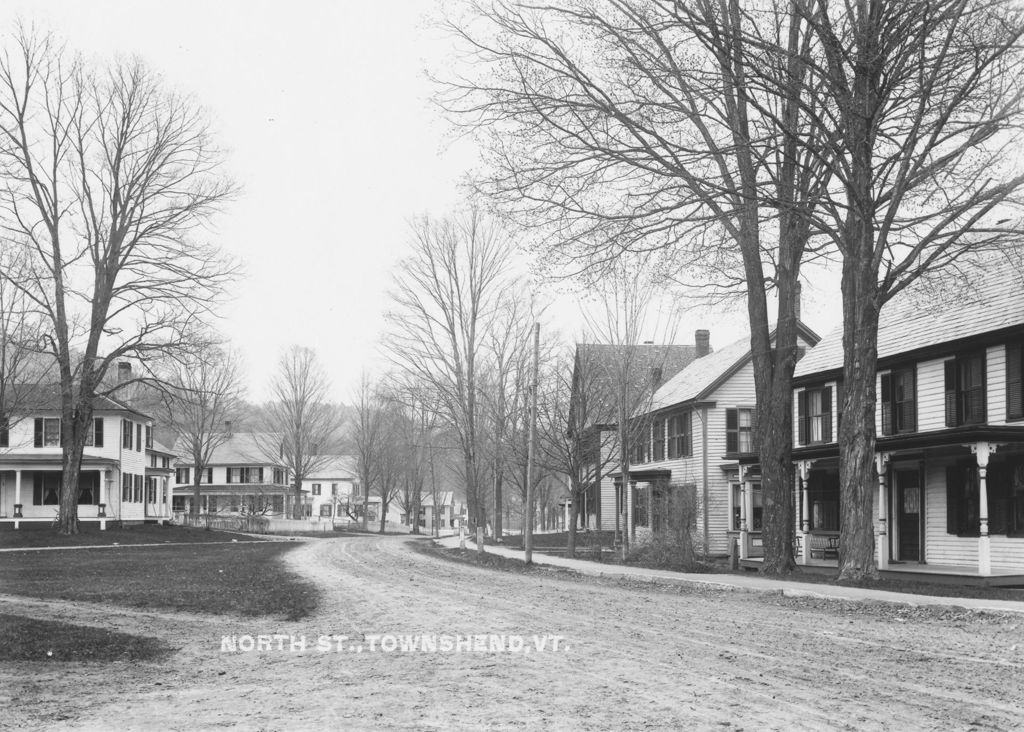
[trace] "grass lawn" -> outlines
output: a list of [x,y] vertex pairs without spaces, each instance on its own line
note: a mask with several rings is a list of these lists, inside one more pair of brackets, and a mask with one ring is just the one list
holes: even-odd
[[225,532],[169,525],[147,524],[128,526],[117,528],[109,527],[104,531],[100,530],[98,524],[81,523],[81,533],[73,535],[61,535],[46,524],[30,523],[15,531],[10,524],[5,524],[0,530],[0,548],[70,547],[96,545],[114,545],[177,543],[230,542],[234,540],[256,540],[251,537]]
[[279,616],[292,620],[308,616],[316,606],[319,595],[316,588],[288,571],[280,559],[283,554],[299,545],[278,542],[230,543],[208,545],[178,545],[163,547],[122,547],[99,551],[44,551],[8,552],[0,555],[0,592],[41,598],[110,603],[135,608],[157,608],[205,613],[253,616]]
[[[600,546],[607,548],[613,545],[615,531],[593,531],[585,532],[579,529],[576,534],[576,549]],[[564,549],[567,543],[568,533],[563,532],[533,534],[533,549]],[[523,537],[520,533],[516,535],[506,536],[503,540],[502,545],[510,548],[523,549]]]
[[173,652],[172,648],[154,639],[126,634],[93,627],[0,613],[0,662],[15,661],[35,661],[58,662],[87,661],[101,662],[105,661],[128,660],[134,661],[159,659]]

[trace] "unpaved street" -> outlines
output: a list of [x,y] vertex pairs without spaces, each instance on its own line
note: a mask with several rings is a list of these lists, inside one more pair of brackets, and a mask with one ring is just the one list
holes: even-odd
[[[83,604],[31,602],[3,595],[0,610],[30,613],[158,636],[182,649],[167,662],[125,665],[0,665],[0,727],[187,730],[219,727],[247,729],[396,728],[652,729],[729,727],[751,729],[1010,729],[1024,727],[1024,617],[870,607],[738,592],[646,587],[578,579],[541,571],[530,574],[491,571],[415,553],[404,538],[315,540],[288,554],[290,564],[326,589],[320,612],[299,623],[132,612]],[[371,639],[389,635],[437,637],[489,634],[524,637],[531,647],[535,635],[564,637],[559,651],[510,652],[369,650]],[[220,651],[223,635],[282,634],[307,640],[307,650]],[[316,650],[317,636],[348,635],[343,650]]]

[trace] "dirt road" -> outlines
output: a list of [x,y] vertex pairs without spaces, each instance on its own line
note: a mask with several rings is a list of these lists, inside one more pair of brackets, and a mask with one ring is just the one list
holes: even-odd
[[[1024,729],[1024,618],[853,605],[738,592],[657,588],[575,579],[556,574],[494,572],[415,553],[401,537],[312,541],[288,555],[290,564],[325,588],[323,606],[316,616],[297,623],[134,612],[73,603],[43,603],[0,597],[0,611],[35,613],[137,633],[153,633],[182,649],[167,662],[109,666],[24,664],[0,671],[0,727],[79,729],[423,729],[446,728],[594,729],[740,728],[753,729]],[[427,637],[428,651],[401,649]],[[236,643],[236,650],[221,650],[225,635]],[[505,652],[481,649],[492,643],[505,643]]]

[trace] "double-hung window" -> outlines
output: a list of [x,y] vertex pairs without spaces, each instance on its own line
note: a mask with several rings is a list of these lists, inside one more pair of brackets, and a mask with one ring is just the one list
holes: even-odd
[[34,447],[59,447],[61,444],[61,418],[36,418],[34,421]]
[[673,459],[692,455],[692,444],[691,437],[692,411],[686,411],[672,416],[668,420],[668,453],[669,459]]
[[653,461],[665,460],[665,419],[655,419],[653,423]]
[[814,389],[807,389],[798,393],[798,431],[799,443],[803,445],[832,442],[832,386]]
[[754,452],[753,433],[753,408],[727,408],[726,413],[726,453],[741,454]]
[[881,392],[880,397],[881,409],[882,435],[890,435],[916,431],[916,384],[915,369],[911,367],[881,374]]
[[946,361],[944,365],[945,403],[945,425],[951,427],[962,425],[985,423],[986,418],[986,382],[985,375],[986,361],[984,351],[960,355]]

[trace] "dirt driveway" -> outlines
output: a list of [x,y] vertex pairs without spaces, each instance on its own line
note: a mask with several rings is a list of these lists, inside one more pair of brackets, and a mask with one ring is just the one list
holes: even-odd
[[[182,650],[163,663],[96,665],[0,664],[0,727],[75,729],[424,729],[449,728],[592,729],[742,728],[751,729],[1024,729],[1024,618],[869,606],[714,590],[684,590],[575,579],[549,573],[524,574],[489,571],[416,553],[403,538],[315,540],[288,554],[290,564],[325,588],[324,603],[315,617],[296,623],[136,612],[85,604],[32,601],[0,595],[0,611],[32,613],[164,638]],[[429,650],[402,650],[402,644],[421,643],[425,634]],[[490,650],[490,643],[504,643],[506,651]]]

